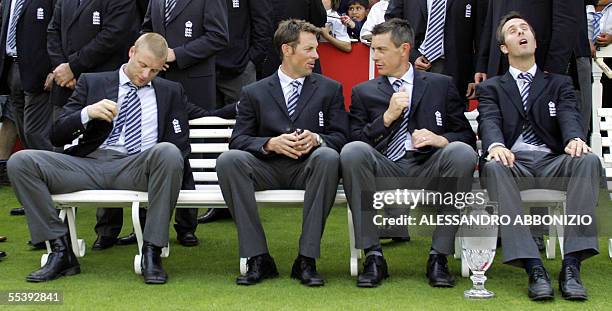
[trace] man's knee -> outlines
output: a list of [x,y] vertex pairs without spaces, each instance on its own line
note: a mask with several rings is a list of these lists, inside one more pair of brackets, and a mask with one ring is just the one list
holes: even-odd
[[31,167],[34,162],[32,155],[38,151],[35,150],[22,150],[10,156],[7,162],[7,171],[10,178],[16,176],[28,168]]
[[326,147],[321,147],[314,151],[312,155],[316,161],[318,161],[322,163],[326,163],[330,164],[339,165],[340,157],[340,155],[334,149]]
[[152,147],[152,152],[154,156],[159,156],[157,157],[166,163],[166,164],[174,166],[182,170],[184,163],[183,157],[181,152],[176,145],[166,142],[161,142]]
[[500,162],[493,160],[489,160],[484,163],[483,171],[486,176],[497,176],[505,173],[509,168],[505,166],[502,162]]
[[465,143],[461,142],[452,142],[444,148],[444,150],[449,164],[458,167],[475,168],[478,160],[478,156],[472,147]]
[[230,169],[236,168],[238,166],[235,164],[245,162],[250,155],[250,153],[240,150],[229,150],[224,152],[217,158],[216,163],[216,171],[224,171]]
[[340,155],[340,161],[344,169],[345,168],[356,167],[363,163],[369,157],[371,152],[374,149],[366,143],[360,141],[356,141],[346,144],[342,149]]

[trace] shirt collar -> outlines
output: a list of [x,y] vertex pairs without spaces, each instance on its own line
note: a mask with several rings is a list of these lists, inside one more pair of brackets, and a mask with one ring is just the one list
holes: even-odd
[[[127,75],[126,75],[124,71],[126,67],[126,64],[123,64],[120,69],[119,72],[119,85],[120,87],[123,86],[129,82],[131,82]],[[144,86],[148,86],[148,87],[152,86],[152,82],[150,81]]]
[[305,77],[301,77],[297,79],[293,79],[284,73],[281,69],[282,66],[279,66],[278,73],[279,78],[282,89],[284,89],[289,85],[295,80],[299,81],[303,87]]
[[[409,67],[408,71],[400,78],[405,81],[403,82],[412,85],[414,84],[414,72],[413,65],[409,63]],[[391,85],[397,80],[399,80],[397,78],[388,76],[388,80]]]
[[[513,78],[516,80],[518,79],[518,75],[522,73],[523,72],[514,67],[510,66],[509,69],[509,71]],[[535,63],[527,72],[531,74],[534,78],[535,77],[537,70],[537,66]]]

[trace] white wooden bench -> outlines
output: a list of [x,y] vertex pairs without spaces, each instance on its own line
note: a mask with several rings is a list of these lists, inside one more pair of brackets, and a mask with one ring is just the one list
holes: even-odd
[[[599,141],[602,152],[601,157],[605,173],[608,191],[612,191],[612,108],[598,108],[596,112],[597,116],[598,130],[605,134]],[[608,241],[608,249],[609,257],[612,258],[612,237]],[[612,193],[610,193],[608,198],[612,199]]]

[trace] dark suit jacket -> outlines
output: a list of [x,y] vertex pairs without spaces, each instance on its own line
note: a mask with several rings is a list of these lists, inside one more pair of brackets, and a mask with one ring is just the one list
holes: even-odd
[[491,76],[505,73],[508,69],[507,57],[502,54],[497,43],[496,32],[500,18],[511,11],[518,11],[534,29],[538,47],[536,51],[536,63],[541,65],[543,70],[548,72],[566,74],[568,64],[577,40],[580,27],[579,22],[579,15],[585,15],[584,1],[578,0],[565,1],[553,0],[511,0],[499,1],[490,1],[483,34],[481,36],[480,51],[476,68],[477,72],[484,72]]
[[[26,0],[17,24],[16,35],[17,54],[20,60],[19,65],[19,69],[22,87],[24,91],[35,93],[39,93],[43,91],[44,83],[51,70],[50,62],[46,47],[47,41],[47,27],[52,17],[55,0]],[[5,72],[4,63],[6,55],[6,41],[8,33],[11,1],[5,0],[2,3],[2,17],[0,37],[0,73],[2,77],[2,84],[4,84],[7,76]]]
[[173,49],[177,60],[171,64],[169,69],[165,72],[164,77],[182,84],[191,100],[199,105],[211,110],[216,104],[215,99],[216,92],[215,85],[215,55],[227,47],[229,39],[227,9],[225,0],[179,0],[171,13],[169,23],[165,26],[165,0],[151,0],[142,28],[142,32],[156,32],[164,36],[168,42],[169,47]]
[[[577,108],[575,93],[570,78],[566,76],[547,73],[538,70],[530,89],[527,112],[525,112],[516,82],[509,72],[502,76],[494,77],[483,82],[478,85],[479,136],[482,141],[483,149],[486,152],[491,144],[497,142],[502,143],[509,149],[513,146],[523,129],[524,122],[529,119],[535,132],[552,151],[559,154],[564,153],[564,149],[570,139],[578,137],[586,142],[586,135],[583,130],[580,112]],[[551,113],[550,106],[554,102],[555,113]]]
[[[134,0],[82,0],[82,4],[77,7],[78,0],[59,0],[56,5],[53,16],[48,28],[47,47],[53,69],[62,63],[68,62],[76,78],[83,72],[99,72],[113,70],[117,68],[127,60],[129,48],[135,40],[138,28],[137,9]],[[66,88],[62,88],[54,84],[51,96],[51,102],[59,106],[64,105],[73,90]]]
[[[479,18],[480,7],[484,0],[447,0],[444,33],[444,52],[446,60],[444,74],[452,76],[455,80],[459,92],[464,93],[469,83],[473,81],[475,65],[474,55],[478,40]],[[384,18],[389,19],[394,17],[406,19],[415,30],[415,44],[411,51],[411,63],[422,54],[417,50],[425,40],[428,19],[427,0],[391,0]]]
[[327,146],[339,152],[347,141],[348,135],[348,119],[343,103],[342,86],[337,82],[315,73],[305,78],[296,109],[291,119],[288,114],[285,100],[278,75],[274,74],[264,79],[244,87],[241,96],[238,114],[230,142],[230,148],[248,151],[259,157],[284,157],[276,154],[263,154],[263,147],[270,138],[286,133],[290,133],[297,129],[306,129],[319,134]]
[[[68,144],[81,135],[84,135],[79,140],[79,144],[65,150],[64,153],[75,156],[84,157],[97,149],[108,137],[112,129],[113,124],[102,120],[91,120],[83,127],[80,115],[82,109],[103,99],[117,100],[119,87],[119,74],[117,70],[107,72],[83,74],[78,81],[76,89],[65,106],[61,115],[53,125],[51,137],[52,143],[57,146]],[[158,142],[168,142],[177,146],[183,155],[185,168],[184,172],[183,189],[194,189],[195,185],[188,158],[190,151],[188,120],[211,115],[209,112],[190,103],[181,85],[177,83],[160,78],[155,78],[152,83],[156,95],[158,119]],[[182,130],[178,134],[174,129],[173,120],[177,120]],[[213,111],[212,115],[224,116]]]
[[[444,136],[449,142],[460,141],[470,145],[475,149],[475,135],[464,114],[465,107],[460,98],[455,86],[450,77],[438,74],[415,70],[414,75],[414,81],[408,127],[409,132],[413,133],[416,129],[426,129],[438,135]],[[387,77],[382,76],[362,83],[353,88],[350,112],[351,139],[355,141],[363,141],[382,153],[386,151],[391,138],[399,128],[402,118],[395,121],[388,128],[384,126],[383,115],[389,105],[389,101],[394,91]],[[437,122],[436,112],[441,114],[442,122],[441,127]],[[431,148],[424,148],[423,152],[435,151]]]
[[147,11],[149,3],[149,0],[136,0],[137,9],[138,11],[141,22],[143,21]]

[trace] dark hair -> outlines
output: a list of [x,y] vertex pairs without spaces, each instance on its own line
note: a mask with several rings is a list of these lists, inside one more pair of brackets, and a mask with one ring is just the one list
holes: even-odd
[[393,18],[375,26],[372,31],[372,36],[380,35],[387,33],[391,33],[391,40],[397,48],[404,43],[414,44],[414,32],[410,24],[405,20],[397,18]]
[[347,8],[348,7],[352,5],[360,5],[364,7],[367,11],[369,8],[369,1],[367,0],[349,0],[347,4]]
[[505,43],[505,35],[503,32],[503,28],[506,23],[513,19],[521,19],[526,21],[535,37],[535,32],[533,28],[519,12],[515,11],[512,11],[502,17],[497,28],[496,35],[498,45],[504,45]]
[[273,42],[276,49],[282,61],[283,54],[282,51],[282,45],[287,44],[294,48],[298,45],[299,41],[300,33],[303,32],[311,33],[317,35],[319,32],[318,28],[311,24],[303,20],[289,19],[290,20],[285,20],[280,23],[274,35]]

